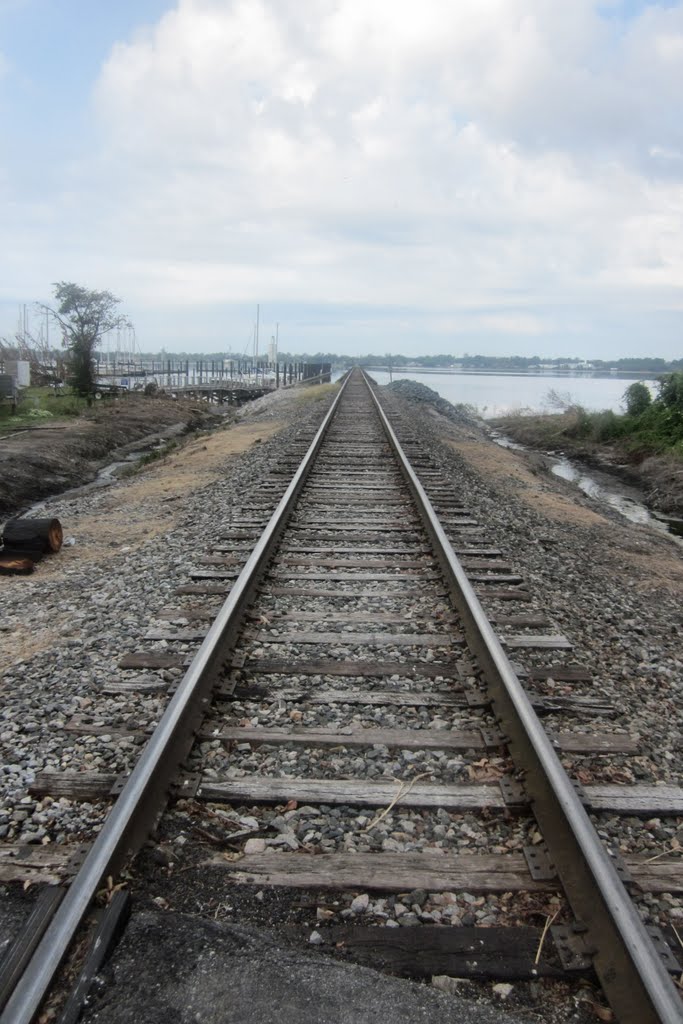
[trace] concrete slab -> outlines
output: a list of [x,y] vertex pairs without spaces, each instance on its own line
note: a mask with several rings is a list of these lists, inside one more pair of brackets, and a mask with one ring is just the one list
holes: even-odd
[[132,1021],[143,1021],[147,1024],[285,1024],[294,1020],[299,1024],[368,1024],[372,1022],[454,1024],[520,1024],[519,1019],[507,1015],[501,1007],[483,1005],[412,982],[383,975],[368,968],[342,963],[316,950],[302,950],[289,947],[268,933],[180,914],[145,912],[133,915],[123,939],[97,983],[82,1020],[88,1024],[128,1024]]

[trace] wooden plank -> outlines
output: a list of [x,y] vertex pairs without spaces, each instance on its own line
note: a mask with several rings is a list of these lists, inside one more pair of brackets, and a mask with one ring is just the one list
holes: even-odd
[[345,805],[369,807],[385,807],[394,801],[400,807],[438,808],[464,810],[487,808],[502,809],[506,806],[498,784],[470,783],[445,785],[434,783],[416,783],[410,790],[408,782],[402,786],[398,783],[365,780],[317,779],[258,777],[224,780],[206,777],[201,780],[197,795],[201,800],[231,803],[259,803],[270,804],[287,803],[291,798],[303,804]]
[[396,675],[404,679],[430,678],[461,679],[458,665],[452,662],[446,663],[414,661],[377,663],[373,661],[334,660],[330,659],[310,661],[298,663],[290,659],[261,659],[247,659],[244,666],[245,670],[265,674],[340,676],[358,678],[380,678]]
[[412,510],[414,507],[397,489],[373,490],[366,488],[359,489],[348,493],[347,500],[343,500],[343,496],[335,491],[334,502],[324,498],[324,491],[320,490],[310,493],[307,488],[305,499],[307,509],[311,506],[322,507],[330,511],[338,509],[343,511],[360,510],[371,505],[374,511],[386,509],[394,512],[398,509]]
[[8,882],[30,880],[34,883],[56,884],[73,873],[70,863],[75,853],[82,850],[81,845],[53,844],[42,845],[36,844],[29,845],[4,843],[0,845],[0,882],[4,883]]
[[500,642],[506,647],[516,649],[545,649],[552,650],[573,649],[573,644],[563,635],[522,635],[512,636],[499,636]]
[[478,520],[468,517],[466,513],[461,516],[439,516],[442,525],[448,527],[453,526],[457,527],[468,526],[478,527],[479,523]]
[[286,633],[276,634],[264,630],[259,632],[256,638],[257,642],[262,644],[323,645],[346,645],[350,644],[370,646],[415,646],[431,648],[458,646],[464,644],[464,636],[456,634],[414,633],[368,633],[341,631],[337,633],[315,632]]
[[511,569],[510,565],[505,562],[497,560],[481,558],[470,558],[463,555],[460,559],[462,566],[470,570],[489,570],[509,573]]
[[[324,619],[324,623],[358,623],[371,624],[378,623],[411,626],[422,628],[434,620],[434,616],[425,616],[421,610],[417,615],[412,614],[408,616],[405,612],[395,613],[383,613],[371,611],[357,612],[303,611],[280,613],[276,612],[272,614],[266,611],[265,615],[274,625],[284,622],[319,622]],[[255,620],[261,620],[261,615],[253,614],[251,618]],[[453,617],[453,629],[457,625]],[[448,625],[440,619],[441,624]]]
[[359,853],[285,854],[247,854],[238,861],[227,861],[221,857],[212,862],[230,872],[231,880],[243,884],[269,885],[298,888],[371,890],[378,892],[401,892],[421,889],[431,892],[539,892],[558,891],[559,882],[533,881],[524,857],[520,854],[500,855],[453,854],[435,851],[415,853]]
[[41,796],[48,795],[54,797],[65,797],[69,799],[88,801],[99,800],[109,797],[112,788],[119,778],[119,774],[99,772],[83,772],[66,770],[61,772],[49,772],[45,771],[37,773],[35,779],[28,787],[30,794]]
[[[347,925],[320,928],[324,944],[322,948],[345,960],[403,977],[428,980],[435,976],[446,975],[452,978],[481,981],[516,982],[547,978],[567,979],[567,974],[552,959],[553,943],[545,942],[543,955],[537,960],[537,952],[541,943],[541,929],[519,926],[506,928],[498,927],[474,928],[423,924],[415,928],[379,928]],[[573,980],[581,976],[592,977],[592,970],[588,968],[571,974]],[[298,926],[301,941],[308,941],[311,930]],[[452,1019],[464,1020],[457,1012]]]
[[506,583],[510,584],[523,582],[523,577],[517,574],[493,573],[467,572],[467,576],[470,582],[487,583]]
[[538,714],[564,713],[569,714],[577,714],[583,717],[590,716],[607,716],[612,717],[616,716],[617,712],[613,704],[603,701],[598,698],[575,696],[538,696],[528,691],[527,695]]
[[[107,695],[157,693],[171,690],[172,684],[168,681],[161,678],[151,678],[147,676],[136,676],[125,680],[112,680],[102,685],[101,692]],[[190,666],[190,657],[182,663],[182,667]]]
[[192,580],[234,580],[238,577],[239,573],[236,569],[234,570],[227,569],[223,570],[203,570],[192,568],[188,574]]
[[198,564],[210,566],[239,566],[243,565],[249,552],[245,552],[243,556],[233,555],[214,554],[197,556],[197,560]]
[[[337,590],[317,588],[269,586],[266,579],[262,591],[263,596],[279,597],[284,596],[290,597],[294,596],[316,598],[323,598],[329,600],[355,601],[359,599],[372,599],[385,603],[390,595],[376,590],[363,589],[351,590]],[[430,597],[434,594],[432,582],[421,590],[414,587],[403,587],[395,596],[406,601],[412,599],[416,600],[429,592]],[[435,597],[444,597],[447,595],[436,593]],[[413,579],[413,583],[420,581]]]
[[345,690],[326,689],[322,690],[305,690],[296,688],[272,689],[265,694],[261,692],[252,698],[240,688],[236,696],[240,699],[279,699],[304,702],[312,705],[337,703],[376,706],[395,706],[416,707],[425,706],[464,707],[468,705],[463,695],[456,695],[437,690],[423,693],[404,691],[373,691],[349,689]]
[[683,814],[683,788],[678,786],[637,784],[630,785],[614,784],[595,784],[584,787],[592,810],[618,811],[627,815],[649,816],[657,814],[676,815]]
[[619,733],[583,733],[561,732],[557,733],[549,732],[549,736],[554,744],[564,752],[581,754],[604,753],[638,754],[640,750],[639,738]]
[[307,543],[300,541],[296,547],[289,545],[280,549],[280,554],[288,556],[303,553],[317,553],[329,555],[356,555],[360,553],[367,553],[373,555],[412,555],[418,553],[431,554],[431,550],[428,545],[422,544],[398,547],[387,543],[373,544],[372,547],[359,549],[358,544],[351,546],[333,543],[322,545],[315,542]]
[[344,746],[359,747],[376,745],[413,750],[439,749],[460,750],[484,750],[486,745],[479,730],[466,731],[423,729],[379,729],[356,727],[342,727],[335,729],[230,727],[214,730],[202,728],[199,735],[202,740],[219,739],[223,742],[308,745],[312,747],[319,746]]
[[[386,544],[391,540],[397,539],[405,543],[419,543],[424,535],[418,525],[413,528],[402,531],[407,534],[406,538],[388,538],[380,532],[374,531],[365,533],[357,530],[348,531],[343,529],[332,532],[327,532],[321,529],[317,530],[312,526],[300,526],[293,542],[298,543],[309,541],[320,543],[326,542],[333,546],[344,540],[356,544]],[[345,538],[345,532],[351,535]]]
[[369,557],[358,558],[344,557],[326,558],[302,556],[298,557],[287,554],[278,556],[277,566],[289,565],[310,566],[325,568],[344,568],[348,567],[361,568],[433,568],[433,559],[408,559],[404,558],[384,559],[377,559]]
[[483,600],[522,601],[532,601],[532,595],[527,590],[521,589],[489,588],[475,587],[475,591]]
[[[325,573],[307,572],[294,572],[290,570],[281,569],[276,566],[269,573],[270,578],[284,578],[299,581],[319,581],[323,580],[331,583],[344,582],[367,582],[398,583],[405,581],[432,581],[441,579],[440,574],[432,571],[426,572],[415,569],[406,572],[384,573],[341,573],[329,572]],[[196,574],[192,573],[193,579]]]
[[488,616],[489,622],[495,625],[513,627],[542,628],[548,625],[547,619],[542,614],[516,615],[496,615],[495,613]]
[[[349,689],[306,690],[301,688],[288,688],[284,689],[255,685],[246,692],[247,699],[282,699],[312,704],[329,703],[366,704],[370,706],[427,706],[431,705],[485,707],[491,702],[483,693],[471,703],[464,697],[464,687],[456,685],[450,687],[448,692],[439,691],[412,693],[405,691],[388,691]],[[557,712],[596,716],[615,715],[615,709],[611,706],[587,699],[569,698],[548,699],[529,694],[529,698],[535,711],[541,716]],[[295,671],[290,662],[287,666],[283,665],[283,675],[307,674]],[[307,673],[336,675],[332,672],[321,673]]]
[[472,556],[473,557],[490,558],[501,557],[503,553],[500,549],[487,547],[474,547],[470,546],[462,547],[455,546],[453,549],[458,557]]
[[530,668],[527,674],[530,679],[540,681],[551,679],[560,682],[593,682],[593,673],[587,667],[578,665],[553,665],[551,666]]
[[663,892],[676,893],[683,893],[683,860],[680,856],[674,857],[662,857],[654,860],[646,855],[624,856],[625,865],[640,888],[643,892],[659,893]]
[[180,656],[161,652],[152,651],[150,652],[142,652],[132,653],[125,656],[118,662],[118,667],[122,669],[165,669],[183,667],[186,661]]
[[[398,806],[460,810],[487,808],[503,809],[506,805],[498,783],[463,783],[455,784],[421,783],[414,784],[363,780],[284,778],[255,777],[220,781],[208,778],[202,780],[198,793],[202,799],[236,803],[285,803],[293,798],[301,803],[383,807],[393,802]],[[665,786],[596,784],[585,787],[586,803],[594,810],[609,810],[631,815],[658,814],[676,815],[683,813],[683,787]]]
[[319,523],[299,521],[292,521],[288,526],[288,530],[297,531],[306,531],[318,537],[325,534],[328,529],[332,537],[338,539],[340,534],[349,533],[375,534],[394,533],[422,533],[421,524],[417,520],[399,525],[394,523],[390,524],[382,523],[377,524],[363,521],[346,521],[338,519],[333,521],[323,520]]
[[[317,746],[345,746],[358,747],[378,745],[411,750],[439,749],[448,750],[485,750],[497,745],[485,743],[480,730],[430,729],[419,729],[344,727],[328,729],[318,729],[299,726],[271,728],[238,726],[212,729],[203,727],[198,735],[202,740],[219,739],[227,743],[286,744]],[[555,746],[565,751],[575,753],[637,753],[639,748],[636,740],[626,735],[598,734],[548,733]],[[103,726],[98,731],[106,731]]]

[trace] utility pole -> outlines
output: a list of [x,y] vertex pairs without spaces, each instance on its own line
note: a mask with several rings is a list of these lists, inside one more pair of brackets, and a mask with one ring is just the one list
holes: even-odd
[[256,382],[258,377],[258,360],[259,338],[259,318],[260,308],[257,303],[256,319],[255,340],[255,366]]

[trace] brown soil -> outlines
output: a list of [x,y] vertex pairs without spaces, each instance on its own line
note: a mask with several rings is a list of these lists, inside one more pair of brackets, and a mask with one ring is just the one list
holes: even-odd
[[609,522],[606,518],[559,493],[551,487],[515,454],[486,440],[478,441],[448,441],[449,445],[459,452],[473,467],[483,474],[506,480],[520,499],[549,518],[564,522],[573,522],[586,526],[601,524],[606,526]]
[[190,431],[218,422],[215,411],[205,404],[161,397],[127,395],[98,406],[85,415],[71,420],[58,421],[47,426],[27,428],[0,438],[0,521],[22,511],[38,500],[92,480],[101,466],[116,459],[118,450],[151,435],[160,435],[174,427]]
[[267,439],[284,426],[281,421],[272,419],[267,422],[229,424],[210,435],[190,440],[170,455],[142,467],[132,476],[118,481],[115,486],[102,491],[95,511],[70,516],[68,524],[69,535],[74,537],[75,545],[62,547],[58,559],[45,558],[41,564],[41,577],[89,562],[101,562],[116,553],[133,551],[157,535],[172,531],[183,514],[183,499],[222,478],[228,461],[254,444]]

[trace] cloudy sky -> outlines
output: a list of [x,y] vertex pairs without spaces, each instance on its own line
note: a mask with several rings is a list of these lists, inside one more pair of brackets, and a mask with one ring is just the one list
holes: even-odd
[[295,351],[528,354],[614,357],[647,354],[681,357],[683,350],[683,2],[622,0],[266,0],[0,0],[0,336],[13,335],[21,305],[49,299],[52,281],[68,280],[121,295],[143,350],[246,350],[251,343],[256,303],[260,303],[262,346],[280,323],[281,348]]

